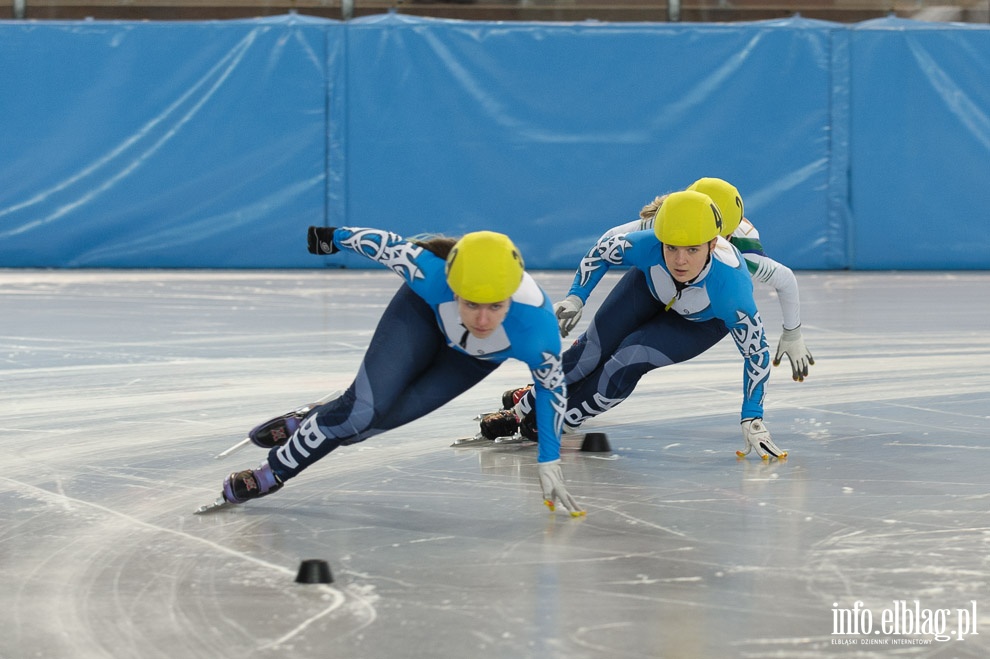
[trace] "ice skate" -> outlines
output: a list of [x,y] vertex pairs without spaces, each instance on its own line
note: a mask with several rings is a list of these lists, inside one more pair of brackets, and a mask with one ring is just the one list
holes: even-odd
[[527,392],[531,390],[533,385],[530,384],[523,387],[505,391],[502,396],[502,409],[508,410],[513,409]]
[[501,410],[476,416],[474,420],[480,422],[481,431],[473,437],[463,437],[455,440],[451,446],[455,448],[471,446],[489,446],[511,444],[517,444],[536,441],[536,427],[535,423],[528,424],[526,418],[520,423],[519,419],[512,410]]
[[514,412],[510,409],[504,409],[496,412],[480,415],[480,434],[493,441],[499,438],[511,437],[517,434],[519,427],[519,421]]
[[268,449],[284,445],[313,409],[321,403],[310,403],[258,425],[248,433],[248,439],[257,446]]
[[302,422],[315,404],[310,404],[274,418],[257,426],[250,431],[245,439],[216,455],[215,459],[223,458],[252,443],[260,448],[269,449],[285,444]]
[[262,497],[279,490],[284,485],[281,481],[272,471],[267,461],[252,470],[248,470],[232,473],[223,481],[223,497],[230,503],[243,503],[249,500]]
[[243,503],[249,500],[262,497],[277,491],[283,486],[281,480],[274,474],[266,461],[253,470],[247,470],[231,473],[223,482],[221,495],[213,503],[204,505],[194,511],[194,514],[200,514],[217,510],[237,504]]
[[327,402],[340,393],[336,391],[315,402],[298,407],[258,425],[250,431],[245,439],[215,456],[216,459],[223,458],[252,443],[264,449],[269,449],[285,444],[295,431],[315,408]]
[[526,440],[517,431],[520,424],[514,413],[510,410],[500,410],[496,412],[478,415],[473,419],[480,422],[480,432],[472,437],[459,438],[452,443],[450,447],[462,447],[489,446],[497,444],[503,444],[518,443]]
[[489,438],[496,444],[508,444],[537,441],[537,431],[534,414],[528,414],[521,420],[511,408],[480,416],[480,435]]

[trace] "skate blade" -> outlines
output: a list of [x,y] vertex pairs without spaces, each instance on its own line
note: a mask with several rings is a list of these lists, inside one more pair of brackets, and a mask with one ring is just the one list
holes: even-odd
[[494,441],[495,444],[500,445],[504,445],[528,443],[532,443],[530,440],[518,434],[510,436],[497,437]]
[[450,446],[453,447],[464,447],[488,445],[493,445],[494,441],[486,438],[480,435],[456,439]]
[[221,459],[237,451],[253,442],[250,437],[248,437],[236,444],[216,455],[213,459]]
[[198,515],[215,511],[231,506],[232,504],[226,500],[223,496],[219,496],[215,501],[210,504],[206,504],[193,511],[193,513]]

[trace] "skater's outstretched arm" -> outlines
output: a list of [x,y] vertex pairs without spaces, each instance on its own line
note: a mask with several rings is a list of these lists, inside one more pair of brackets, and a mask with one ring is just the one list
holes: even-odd
[[799,289],[797,279],[791,269],[766,255],[760,242],[759,233],[749,220],[744,218],[729,240],[743,255],[753,280],[773,287],[776,291],[782,315],[783,331],[779,340],[773,363],[775,367],[781,363],[782,357],[786,355],[791,365],[793,381],[802,382],[809,374],[809,366],[814,365],[814,359],[804,340],[801,330],[801,317]]

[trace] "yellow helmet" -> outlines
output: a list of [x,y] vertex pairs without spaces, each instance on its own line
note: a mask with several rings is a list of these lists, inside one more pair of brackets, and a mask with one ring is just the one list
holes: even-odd
[[449,286],[458,297],[471,302],[489,304],[510,298],[520,286],[524,272],[524,262],[518,249],[506,235],[489,231],[479,231],[464,235],[452,248],[446,260],[446,277]]
[[688,190],[671,193],[659,208],[653,230],[660,242],[673,246],[691,246],[704,244],[721,235],[723,222],[719,209],[710,196],[700,192]]
[[724,180],[717,178],[701,178],[686,189],[707,194],[716,203],[722,215],[723,223],[721,234],[726,239],[736,230],[744,216],[744,207],[742,198],[736,187]]

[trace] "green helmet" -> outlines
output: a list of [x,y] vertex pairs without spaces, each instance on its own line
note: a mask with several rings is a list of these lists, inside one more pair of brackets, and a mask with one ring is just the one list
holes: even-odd
[[722,232],[723,223],[721,214],[717,205],[707,194],[691,190],[686,190],[672,193],[666,198],[657,213],[654,231],[661,243],[673,246],[691,246],[704,244],[719,236]]
[[701,178],[686,189],[707,194],[717,205],[722,215],[723,223],[721,234],[726,239],[736,230],[744,216],[744,207],[742,198],[736,187],[724,180],[717,178]]

